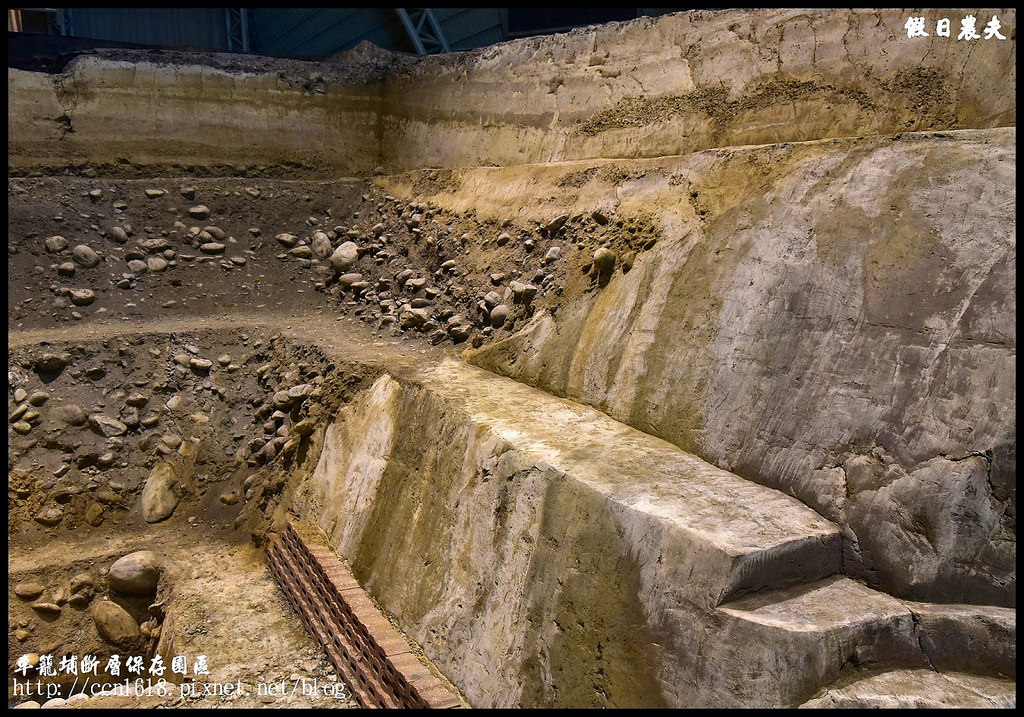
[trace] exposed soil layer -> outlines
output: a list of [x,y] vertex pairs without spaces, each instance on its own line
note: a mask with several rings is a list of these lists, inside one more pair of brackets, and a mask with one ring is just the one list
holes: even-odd
[[[591,265],[595,249],[605,246],[634,255],[657,242],[658,230],[638,217],[552,215],[548,221],[515,222],[512,210],[506,220],[456,215],[417,201],[400,201],[361,180],[309,181],[196,178],[121,180],[53,176],[12,179],[9,184],[9,270],[14,280],[8,285],[10,327],[18,330],[96,320],[142,321],[184,315],[254,314],[288,307],[319,315],[353,315],[387,334],[411,331],[434,343],[479,345],[487,337],[510,334],[535,312],[597,287],[597,273]],[[409,175],[416,185],[437,192],[444,178],[429,170]]]
[[[46,697],[92,696],[67,706],[92,707],[292,707],[355,706],[317,645],[308,637],[265,566],[265,536],[288,510],[288,487],[313,469],[328,419],[377,373],[377,352],[399,339],[378,338],[354,322],[317,321],[302,324],[301,337],[281,333],[303,322],[302,316],[281,314],[242,324],[233,319],[163,319],[146,325],[87,324],[11,334],[12,391],[29,390],[29,433],[12,432],[9,460],[9,674],[14,676],[21,656],[53,655],[55,669],[62,657],[91,655],[99,659],[99,673],[50,680]],[[169,668],[173,656],[206,656],[209,674],[165,675],[170,685],[140,693],[134,675],[102,673],[114,654],[143,656],[146,666],[158,654]],[[147,596],[123,595],[113,588],[108,577],[116,560],[141,549],[156,553],[160,566],[159,591]],[[108,600],[122,606],[143,629],[141,635],[113,642],[96,615]],[[152,515],[159,507],[150,488],[167,476],[168,514]],[[366,349],[341,353],[331,345],[342,334]],[[56,357],[70,362],[54,375],[33,369]],[[129,676],[132,688],[104,696],[96,684],[119,685]],[[20,704],[32,696],[9,682],[9,704]],[[205,372],[190,360],[220,354]],[[158,677],[144,673],[142,685],[155,686]],[[415,358],[441,351],[424,345]]]
[[[363,558],[332,536],[376,596],[469,588],[487,569],[512,582],[533,571],[555,576],[536,583],[536,650],[518,664],[489,631],[508,625],[521,590],[513,585],[470,634],[444,624],[479,596],[413,603],[402,618],[412,633],[429,613],[444,628],[419,638],[451,642],[450,665],[477,674],[478,703],[629,706],[725,696],[741,706],[797,704],[824,684],[806,662],[836,660],[844,677],[815,696],[818,704],[907,706],[943,702],[933,671],[979,672],[998,682],[990,704],[1011,703],[1015,625],[1015,492],[1013,284],[1014,12],[1000,9],[1008,41],[907,38],[903,11],[734,10],[649,18],[426,59],[395,55],[366,45],[317,63],[212,53],[101,51],[63,59],[48,74],[10,70],[8,273],[9,675],[34,671],[43,655],[207,659],[210,672],[171,676],[170,690],[73,698],[68,707],[355,707],[273,581],[263,550],[286,520],[317,504],[309,481],[338,448],[335,435],[369,435],[367,455],[354,451],[367,486],[390,457],[394,493],[357,489],[360,519],[381,532],[400,524],[433,550],[444,511],[429,506],[474,462],[456,451],[458,401],[433,399],[429,382],[403,381],[427,369],[446,388],[510,421],[513,440],[551,428],[553,395],[594,407],[614,429],[638,430],[729,473],[742,488],[757,483],[843,533],[841,546],[797,595],[833,616],[809,632],[786,584],[756,592],[730,616],[666,604],[667,621],[646,634],[654,610],[637,598],[643,571],[662,565],[596,509],[610,504],[596,491],[575,522],[543,513],[583,562],[557,544],[495,530],[514,556],[537,543],[539,559],[510,568],[484,549],[477,569],[445,576],[443,562],[368,533]],[[857,610],[895,597],[923,601],[891,612],[916,662],[876,676],[871,650],[887,646],[870,622],[856,635]],[[375,390],[402,403],[399,450],[381,453]],[[466,525],[504,524],[520,505],[496,479],[497,510],[484,501]],[[551,445],[592,457],[579,420],[562,423]],[[160,579],[133,593],[114,564],[133,554],[140,581],[151,576],[148,550]],[[683,549],[664,569],[696,562],[679,584],[699,591],[701,553]],[[684,666],[668,680],[651,655],[675,640]],[[479,382],[443,372],[454,356],[490,371]],[[615,455],[642,471],[673,479],[625,448]],[[764,646],[770,670],[732,657]],[[592,474],[622,480],[627,473],[605,459]],[[560,496],[543,464],[536,495]],[[456,541],[459,550],[491,545],[487,536]],[[452,489],[453,511],[470,505],[471,494]],[[9,680],[9,707],[28,700]],[[588,642],[596,622],[614,636]],[[641,523],[656,511],[648,505],[630,514]],[[605,669],[623,648],[625,670]],[[481,457],[482,484],[495,467]],[[59,698],[76,692],[61,677]]]
[[[30,548],[19,540],[9,566],[10,587],[31,581],[45,586],[47,597],[67,588],[68,581],[81,573],[96,578],[96,595],[85,604],[64,604],[58,615],[40,613],[23,600],[10,593],[9,621],[16,634],[9,638],[9,674],[14,674],[15,660],[23,654],[46,654],[58,656],[92,655],[100,658],[99,669],[91,676],[83,672],[62,680],[62,697],[77,694],[68,705],[86,708],[355,707],[318,646],[308,637],[265,567],[263,552],[252,545],[243,531],[227,530],[200,509],[189,508],[190,520],[173,521],[146,530],[126,528],[116,531],[78,531]],[[125,649],[102,639],[93,625],[93,615],[107,593],[107,572],[117,557],[143,548],[158,553],[164,566],[160,579],[163,649],[156,652],[157,633],[146,650]],[[103,672],[111,655],[144,655],[145,665],[138,691],[133,674],[123,667],[118,677]],[[158,678],[147,671],[155,654],[165,657],[167,686],[156,688]],[[149,618],[139,601],[115,596],[116,601]],[[184,676],[171,672],[171,657],[185,657]],[[196,657],[205,656],[209,674],[196,673]],[[12,697],[13,685],[9,683],[9,705],[21,704],[26,697]],[[112,694],[100,694],[105,685]]]

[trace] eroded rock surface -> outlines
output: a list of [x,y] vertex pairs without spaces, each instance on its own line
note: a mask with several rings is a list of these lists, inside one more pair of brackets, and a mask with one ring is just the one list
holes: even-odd
[[[861,143],[847,150],[828,144],[746,150],[650,163],[648,174],[662,174],[634,199],[660,211],[666,238],[602,290],[539,317],[518,335],[472,355],[472,362],[587,403],[696,453],[740,475],[795,495],[846,528],[849,568],[875,586],[912,599],[1012,604],[1015,587],[1012,480],[1015,469],[1015,408],[998,397],[1012,395],[1015,383],[1013,183],[1013,129]],[[977,197],[969,206],[957,204],[962,196]],[[952,216],[938,208],[961,206]]]
[[[37,548],[62,560],[92,542],[94,554],[65,569],[12,568],[9,655],[75,645],[108,653],[130,643],[153,653],[166,628],[191,652],[208,654],[224,680],[294,661],[300,629],[276,612],[258,553],[202,545],[206,531],[261,543],[287,515],[316,519],[370,591],[479,706],[860,706],[1008,706],[1014,703],[1015,605],[1015,11],[999,8],[1007,40],[906,36],[907,10],[733,10],[642,19],[434,58],[373,57],[369,64],[309,63],[227,55],[106,51],[75,57],[58,75],[9,71],[9,528],[16,558]],[[108,558],[175,539],[179,549],[162,574],[150,558]],[[444,359],[469,346],[471,361],[504,377]],[[191,587],[168,604],[168,574]],[[183,609],[184,622],[159,624],[165,609]],[[214,595],[226,576],[240,590]],[[132,542],[111,553],[107,538]],[[356,322],[369,330],[347,341]]]

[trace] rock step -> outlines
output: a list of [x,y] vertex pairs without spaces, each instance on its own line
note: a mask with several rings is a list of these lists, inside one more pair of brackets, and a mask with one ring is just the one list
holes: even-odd
[[[378,353],[382,370],[374,382],[341,408],[326,430],[318,465],[295,495],[295,514],[321,528],[368,592],[393,616],[476,707],[794,706],[810,698],[827,679],[789,690],[791,675],[776,670],[778,647],[761,642],[744,651],[750,636],[739,631],[726,646],[717,605],[746,593],[821,580],[840,569],[840,536],[837,527],[792,498],[719,469],[669,443],[621,423],[600,412],[457,361],[400,361]],[[811,661],[829,646],[802,644],[796,663]],[[335,339],[330,351],[355,359]]]
[[941,671],[977,673],[1015,679],[1016,636],[1015,625],[1016,609],[982,605],[936,604],[904,601],[915,617],[920,643],[932,666]]
[[[741,636],[749,642],[740,649],[747,650],[752,642],[771,646],[780,660],[791,661],[794,672],[802,668],[807,690],[834,683],[851,664],[863,669],[906,668],[889,674],[903,675],[886,697],[883,680],[875,684],[877,704],[838,704],[834,706],[926,706],[884,702],[883,698],[902,701],[899,689],[910,689],[913,679],[923,676],[927,685],[936,669],[953,673],[966,670],[992,675],[996,682],[1014,677],[1015,649],[1015,614],[1010,608],[963,605],[939,605],[907,602],[874,590],[845,577],[834,576],[814,583],[751,595],[719,607],[726,642],[730,642],[730,635]],[[907,695],[929,695],[929,690],[917,685]],[[854,698],[841,692],[843,700]]]
[[1015,708],[1015,682],[1006,680],[958,672],[940,673],[925,669],[894,670],[847,678],[825,689],[822,693],[800,706],[813,708]]
[[[846,665],[886,667],[930,667],[917,642],[913,614],[898,600],[841,576],[833,576],[813,583],[748,596],[717,608],[721,649],[716,654],[716,661],[723,667],[737,664],[750,665],[750,670],[785,676],[774,688],[778,704],[798,705],[836,680]],[[748,689],[737,676],[736,689]]]
[[468,415],[469,421],[507,440],[513,446],[629,510],[636,511],[676,532],[679,538],[721,570],[709,586],[708,600],[711,606],[745,593],[811,581],[840,572],[840,532],[835,525],[793,498],[716,467],[671,444],[619,422],[598,411],[458,361],[448,360],[418,370],[418,382]]

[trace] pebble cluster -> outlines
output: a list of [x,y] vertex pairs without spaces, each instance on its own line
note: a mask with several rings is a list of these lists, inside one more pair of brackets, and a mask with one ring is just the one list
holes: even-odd
[[251,472],[279,457],[290,457],[315,430],[306,402],[319,397],[332,368],[318,351],[300,352],[278,337],[254,338],[242,331],[213,336],[138,336],[116,348],[111,344],[34,347],[12,351],[9,372],[12,405],[9,483],[12,520],[31,519],[40,526],[73,528],[83,522],[96,528],[106,520],[158,522],[170,517],[183,499],[214,491],[222,506],[244,502],[259,483]]
[[[48,652],[54,635],[58,635],[64,621],[71,623],[64,629],[75,635],[76,648],[96,658],[100,670],[112,655],[153,655],[160,640],[167,604],[158,596],[163,570],[161,558],[152,551],[142,550],[123,556],[109,565],[77,571],[69,577],[55,576],[21,579],[13,585],[13,593],[18,602],[29,607],[35,617],[17,617],[13,637],[17,644],[33,644],[36,649]],[[20,703],[19,707],[54,707],[78,703],[90,699],[90,695],[79,693],[66,698],[56,697],[41,704],[33,700]],[[40,665],[40,651],[31,651],[18,654],[28,662],[22,679],[34,680]]]
[[[180,186],[177,192],[134,182],[96,186],[78,178],[57,184],[57,202],[70,210],[50,217],[30,217],[37,230],[8,245],[12,260],[31,280],[15,288],[11,322],[56,323],[106,317],[129,321],[176,314],[307,308],[355,315],[383,332],[420,334],[433,344],[471,342],[475,345],[519,328],[534,313],[538,301],[547,308],[557,305],[568,285],[604,285],[616,267],[628,272],[637,251],[617,252],[612,243],[644,250],[654,245],[622,219],[614,222],[603,212],[560,216],[526,225],[453,214],[419,201],[404,201],[371,186],[332,207],[329,198],[280,187],[238,186],[234,191],[202,182]],[[30,191],[24,180],[12,181],[12,201]],[[41,289],[51,294],[47,304],[38,294]],[[46,233],[45,226],[60,228],[60,233]]]

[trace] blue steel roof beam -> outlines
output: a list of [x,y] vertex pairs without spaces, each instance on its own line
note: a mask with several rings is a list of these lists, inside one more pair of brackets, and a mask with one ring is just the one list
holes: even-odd
[[248,31],[247,12],[245,8],[225,8],[225,16],[227,43],[228,52],[249,52],[249,42]]
[[450,47],[438,22],[430,8],[410,9],[396,8],[396,13],[399,17],[414,48],[418,54],[423,55],[430,54],[431,50],[442,52],[450,52]]
[[423,12],[426,22],[429,26],[433,38],[439,45],[441,52],[445,53],[450,52],[450,47],[445,35],[431,8],[424,8]]
[[432,9],[452,50],[476,47],[504,39],[501,15],[499,9],[483,8],[469,9]]
[[399,17],[413,47],[417,54],[425,56],[426,52],[416,27],[415,28],[407,10],[403,8],[395,8],[396,13]]
[[71,8],[59,8],[57,11],[58,27],[59,25],[60,34],[64,36],[74,36],[74,26]]

